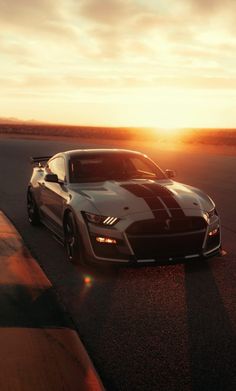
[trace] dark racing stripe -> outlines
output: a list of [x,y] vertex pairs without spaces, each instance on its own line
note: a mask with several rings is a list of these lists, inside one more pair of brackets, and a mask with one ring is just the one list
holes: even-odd
[[147,188],[141,185],[137,184],[124,184],[126,185],[121,185],[121,187],[127,190],[138,197],[145,198],[143,197],[148,197],[152,196],[153,198],[153,193]]
[[127,190],[136,196],[142,198],[147,204],[156,218],[160,220],[166,219],[170,217],[165,207],[161,201],[153,192],[153,191],[144,185],[136,184],[124,184],[126,185],[121,185],[121,187]]
[[[170,217],[167,211],[164,207],[162,203],[156,198],[157,199],[151,198],[143,198],[143,199],[147,204],[150,208],[152,212],[155,217],[156,218],[160,220],[165,220]],[[158,206],[154,206],[154,201],[160,202],[160,205]]]
[[162,200],[169,210],[171,214],[172,218],[178,219],[185,216],[185,215],[182,209],[174,197],[171,191],[165,187],[160,185],[158,185],[155,183],[148,183],[144,185],[143,186],[149,189],[158,197]]
[[145,184],[144,187],[148,188],[157,196],[161,199],[169,210],[173,218],[180,218],[185,216],[185,215],[182,209],[179,204],[174,197],[171,191],[168,189],[160,185],[156,184]]
[[173,196],[173,195],[171,196],[170,195],[162,197],[162,199],[166,206],[170,209],[176,208],[180,208],[179,204],[178,203]]
[[149,183],[141,185],[150,190],[155,196],[160,197],[165,197],[172,196],[172,192],[163,186],[153,183]]
[[159,198],[151,196],[152,197],[143,197],[143,198],[147,203],[152,210],[159,209],[165,209],[164,205],[163,204],[160,200]]
[[157,220],[164,220],[170,217],[168,210],[173,218],[177,219],[185,216],[184,212],[178,203],[175,199],[171,191],[163,186],[153,183],[149,183],[145,184],[124,184],[120,186],[133,194],[138,197],[143,198],[151,210]]
[[173,218],[180,218],[185,216],[185,215],[182,209],[179,204],[175,199],[173,196],[169,196],[165,197],[162,197],[162,199],[166,206],[167,206],[171,213]]

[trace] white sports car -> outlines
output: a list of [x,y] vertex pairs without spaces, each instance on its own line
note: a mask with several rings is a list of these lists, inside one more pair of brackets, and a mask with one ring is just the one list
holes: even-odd
[[69,261],[82,262],[86,260],[119,262],[132,264],[148,262],[169,261],[209,257],[220,253],[221,239],[220,220],[216,210],[215,205],[211,198],[199,189],[173,181],[174,174],[172,170],[162,171],[155,163],[142,153],[119,149],[82,149],[59,153],[52,157],[38,157],[32,158],[34,165],[38,164],[33,170],[27,193],[27,203],[29,220],[32,225],[42,222],[64,243]]

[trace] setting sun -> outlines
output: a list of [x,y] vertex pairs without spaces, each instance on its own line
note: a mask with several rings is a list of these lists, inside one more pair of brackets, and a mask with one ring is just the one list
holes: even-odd
[[180,135],[183,131],[183,129],[176,128],[170,128],[172,127],[167,128],[164,128],[156,129],[157,133],[160,133],[168,137],[169,137],[173,138],[172,137]]

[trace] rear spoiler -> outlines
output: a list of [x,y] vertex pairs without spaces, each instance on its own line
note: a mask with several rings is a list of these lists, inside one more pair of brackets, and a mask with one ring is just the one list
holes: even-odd
[[34,164],[43,162],[47,162],[52,156],[42,156],[38,157],[32,157],[30,158],[31,164]]

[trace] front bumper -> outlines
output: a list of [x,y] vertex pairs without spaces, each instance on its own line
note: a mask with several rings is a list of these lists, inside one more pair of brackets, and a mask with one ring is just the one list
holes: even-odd
[[[176,262],[186,260],[205,258],[212,257],[219,254],[221,247],[221,234],[219,218],[217,217],[210,224],[206,224],[204,229],[198,229],[194,231],[182,232],[166,234],[131,234],[127,228],[122,230],[115,227],[106,228],[89,223],[86,225],[87,229],[86,236],[86,246],[89,256],[93,261],[102,262],[128,263],[135,264],[143,263]],[[95,240],[98,236],[112,238],[116,240],[116,244],[111,244],[99,243]],[[208,235],[217,227],[217,233],[213,236]]]

